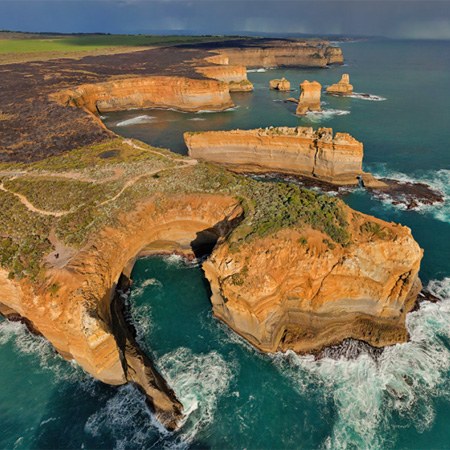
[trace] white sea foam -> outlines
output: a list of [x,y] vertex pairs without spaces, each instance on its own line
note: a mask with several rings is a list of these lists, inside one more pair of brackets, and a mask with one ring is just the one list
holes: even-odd
[[187,444],[192,442],[199,430],[204,429],[213,421],[219,398],[227,391],[236,368],[226,362],[217,352],[213,351],[207,354],[195,354],[189,349],[180,347],[175,351],[165,355],[158,361],[158,365],[164,375],[184,406],[187,417],[178,442]]
[[267,71],[267,68],[259,68],[255,69],[247,69],[247,73],[262,73]]
[[310,121],[316,123],[316,122],[320,122],[324,120],[328,120],[336,116],[339,116],[346,115],[350,114],[350,111],[346,110],[328,109],[321,111],[310,111],[306,113],[306,118]]
[[115,125],[118,127],[123,127],[145,123],[147,123],[153,121],[155,117],[153,116],[145,115],[141,115],[136,117],[119,122]]
[[0,345],[4,345],[8,343],[12,344],[19,353],[32,356],[42,370],[51,374],[52,381],[59,381],[76,382],[80,383],[80,387],[86,391],[92,392],[95,388],[95,380],[85,373],[82,370],[75,362],[65,360],[59,355],[56,352],[52,346],[44,337],[35,335],[28,331],[27,327],[23,324],[19,322],[13,322],[3,319],[0,323]]
[[133,385],[128,385],[118,388],[117,393],[107,401],[105,405],[89,417],[85,425],[85,431],[95,437],[105,434],[113,436],[115,440],[115,448],[147,448],[151,446],[158,448],[187,448],[194,439],[199,430],[205,429],[213,420],[219,398],[228,390],[232,375],[232,366],[228,365],[218,353],[214,352],[199,355],[186,348],[180,348],[164,356],[157,362],[163,375],[174,390],[185,408],[186,420],[181,431],[175,434],[167,432],[155,419],[146,406],[144,397]]
[[369,101],[383,101],[388,100],[384,97],[380,96],[371,94],[359,93],[355,93],[347,95],[347,97],[364,100]]
[[207,119],[205,118],[196,117],[192,118],[188,119],[188,120],[193,121],[204,121]]
[[408,314],[407,325],[410,335],[410,342],[388,347],[376,361],[364,353],[354,360],[324,358],[315,362],[314,357],[301,357],[291,352],[273,355],[274,362],[281,371],[294,379],[298,390],[303,394],[314,385],[320,384],[326,395],[333,400],[337,410],[337,415],[332,432],[326,442],[326,448],[384,448],[390,435],[387,431],[395,417],[406,425],[413,424],[419,432],[430,427],[435,417],[434,399],[439,396],[449,396],[448,376],[450,369],[450,348],[444,343],[450,339],[450,277],[443,280],[430,282],[429,290],[444,300],[437,303],[424,302],[418,311]]
[[[443,222],[450,223],[450,169],[442,169],[435,171],[429,171],[416,175],[411,176],[400,172],[389,169],[386,164],[375,164],[368,167],[369,171],[377,178],[387,178],[396,180],[401,182],[414,183],[423,183],[429,186],[443,195],[444,201],[431,205],[418,203],[418,207],[413,209],[423,214],[431,214],[436,219]],[[398,209],[406,209],[405,204],[393,204],[393,199],[387,194],[380,197],[384,203]]]

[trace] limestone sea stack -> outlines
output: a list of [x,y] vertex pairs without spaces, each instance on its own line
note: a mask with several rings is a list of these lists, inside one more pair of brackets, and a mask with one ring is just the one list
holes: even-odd
[[209,78],[227,83],[229,87],[229,92],[248,92],[253,90],[253,84],[247,79],[247,70],[245,66],[235,65],[223,65],[205,66],[197,67],[195,71]]
[[309,111],[320,111],[321,109],[320,99],[321,95],[321,84],[316,81],[309,82],[307,79],[300,84],[301,92],[299,100],[296,111],[296,115],[305,115]]
[[345,95],[352,94],[353,90],[353,86],[350,83],[350,81],[349,74],[343,74],[339,82],[332,85],[326,88],[326,92],[328,93],[341,95]]
[[235,171],[247,172],[276,172],[293,174],[315,179],[338,185],[358,185],[358,177],[362,177],[366,186],[372,187],[385,185],[362,171],[363,149],[363,144],[347,133],[336,133],[333,137],[333,131],[329,128],[320,128],[315,131],[310,127],[272,127],[263,129],[197,132],[193,133],[188,132],[183,135],[191,157],[225,165]]
[[345,207],[344,218],[350,230],[350,241],[344,245],[333,242],[323,233],[314,229],[282,230],[274,235],[248,241],[239,246],[239,251],[234,250],[233,238],[217,248],[203,266],[205,274],[211,285],[213,314],[260,350],[267,352],[292,350],[299,353],[318,352],[326,346],[335,345],[348,338],[362,340],[377,348],[407,341],[408,335],[405,325],[406,314],[413,308],[421,285],[418,275],[422,251],[413,238],[409,228],[375,219]]
[[284,77],[280,79],[274,79],[269,82],[270,89],[282,91],[289,91],[291,87],[290,82]]

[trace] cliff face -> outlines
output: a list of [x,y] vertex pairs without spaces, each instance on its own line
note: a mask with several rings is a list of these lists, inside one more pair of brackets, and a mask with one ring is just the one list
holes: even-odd
[[248,80],[246,67],[242,66],[224,65],[217,65],[215,66],[205,66],[196,68],[196,71],[206,77],[227,83],[231,92],[242,91],[247,92],[253,90],[253,84]]
[[347,94],[351,94],[353,91],[353,87],[350,83],[349,75],[347,74],[343,74],[339,82],[332,85],[326,88],[327,93],[346,95]]
[[147,108],[154,107],[173,108],[185,111],[211,110],[220,111],[233,106],[227,83],[211,80],[199,80],[180,77],[152,76],[121,79],[101,83],[81,85],[75,88],[62,91],[52,95],[51,98],[64,105],[80,107],[92,113],[122,110],[134,108]]
[[[71,259],[70,263],[62,269],[52,268],[47,271],[47,284],[37,293],[27,281],[17,282],[9,279],[6,271],[0,270],[0,311],[6,315],[17,314],[27,319],[35,329],[42,333],[65,358],[75,360],[88,372],[98,379],[109,384],[118,385],[131,381],[139,385],[146,395],[159,420],[170,429],[177,428],[182,418],[182,407],[171,390],[151,363],[139,349],[126,329],[120,310],[120,305],[111,304],[115,287],[124,268],[131,267],[135,259],[142,251],[153,252],[167,249],[191,252],[191,243],[217,239],[226,232],[228,221],[232,221],[242,212],[235,199],[229,197],[200,194],[160,197],[141,205],[136,211],[121,218],[117,228],[107,228]],[[202,230],[209,230],[203,237]]]
[[305,115],[309,111],[320,111],[321,109],[320,96],[321,98],[321,84],[316,81],[310,82],[306,80],[300,84],[301,92],[299,100],[296,111],[296,115]]
[[229,58],[229,64],[244,65],[248,67],[278,67],[283,66],[290,67],[325,67],[330,64],[343,64],[343,58],[342,50],[337,47],[333,47],[324,42],[313,43],[303,42],[284,42],[279,40],[277,41],[265,42],[264,45],[223,49],[219,51]]
[[408,228],[384,222],[355,212],[346,207],[353,242],[346,247],[331,242],[319,231],[308,229],[300,231],[284,230],[273,236],[242,244],[237,252],[226,243],[216,248],[203,267],[212,289],[213,313],[260,350],[268,352],[291,349],[299,353],[320,351],[324,346],[334,345],[349,337],[365,341],[374,346],[379,347],[406,341],[405,314],[411,310],[421,286],[418,274],[422,252]]
[[357,176],[367,177],[367,185],[370,186],[372,179],[362,172],[363,144],[346,133],[337,133],[334,137],[331,129],[321,128],[316,131],[307,127],[290,128],[286,127],[277,128],[189,133],[184,134],[186,144],[189,150],[189,155],[196,158],[227,165],[238,171],[285,172],[314,178],[340,185],[354,185],[358,184]]
[[289,91],[291,87],[290,83],[287,79],[283,77],[282,79],[276,79],[270,80],[269,85],[270,89],[272,89],[282,91]]

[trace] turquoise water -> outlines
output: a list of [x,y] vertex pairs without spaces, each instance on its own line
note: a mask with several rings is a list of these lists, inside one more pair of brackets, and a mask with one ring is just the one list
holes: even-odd
[[[444,206],[423,206],[417,211],[406,211],[386,200],[376,200],[360,189],[347,194],[343,199],[356,209],[408,225],[425,252],[421,273],[422,279],[443,302],[425,305],[407,317],[412,341],[388,348],[376,362],[364,353],[354,360],[324,358],[319,361],[291,354],[261,355],[211,316],[207,287],[199,266],[176,257],[142,259],[136,264],[130,305],[141,345],[150,353],[190,413],[182,432],[168,435],[159,428],[146,409],[141,395],[131,386],[113,388],[94,381],[74,365],[59,358],[44,340],[30,335],[21,324],[0,321],[0,448],[246,448],[250,449],[297,448],[450,448],[450,231],[448,202],[450,165],[448,113],[450,94],[447,87],[450,70],[450,42],[393,42],[385,41],[343,44],[347,66],[323,70],[275,70],[248,73],[256,92],[234,96],[237,109],[222,113],[184,114],[171,111],[133,111],[108,115],[104,122],[119,133],[183,152],[182,132],[187,130],[245,128],[274,125],[305,125],[333,127],[337,131],[348,131],[365,143],[365,168],[381,175],[428,182],[447,196]],[[330,84],[347,71],[356,90],[386,98],[380,101],[323,97],[325,113],[300,119],[293,114],[296,106],[279,101],[290,95],[268,91],[268,79],[285,75],[296,87],[304,78]],[[113,127],[117,123],[145,115],[142,123]]]

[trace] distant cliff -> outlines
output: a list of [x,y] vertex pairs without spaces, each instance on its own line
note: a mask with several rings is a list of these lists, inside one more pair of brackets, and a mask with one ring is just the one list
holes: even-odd
[[189,151],[189,155],[196,158],[227,165],[238,171],[281,172],[296,174],[313,178],[339,185],[354,185],[358,184],[357,176],[366,177],[365,181],[368,186],[376,182],[367,174],[362,171],[363,149],[363,144],[346,133],[337,133],[333,136],[332,130],[328,128],[319,128],[316,132],[312,128],[304,127],[291,128],[285,127],[262,129],[185,133],[185,141]]
[[343,55],[342,50],[338,47],[331,46],[328,42],[320,41],[292,41],[275,40],[266,42],[262,45],[236,47],[232,48],[221,49],[220,53],[228,57],[229,63],[233,65],[244,65],[248,67],[278,67],[282,66],[303,67],[325,67],[331,64],[343,64]]

